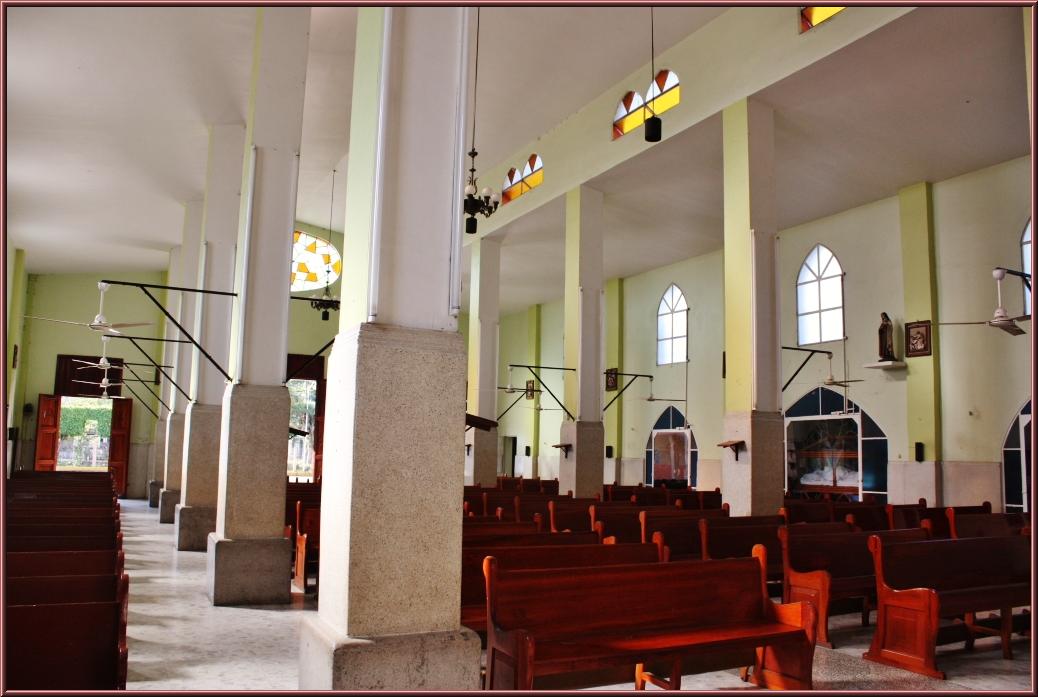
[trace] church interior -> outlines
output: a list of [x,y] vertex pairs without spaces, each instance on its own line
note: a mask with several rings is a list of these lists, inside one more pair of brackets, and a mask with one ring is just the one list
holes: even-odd
[[5,254],[5,689],[196,690],[874,690],[1032,692],[1032,507],[1033,6],[999,6],[144,6],[6,8]]

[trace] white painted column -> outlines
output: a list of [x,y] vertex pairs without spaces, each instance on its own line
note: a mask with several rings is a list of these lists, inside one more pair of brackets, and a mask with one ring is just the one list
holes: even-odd
[[781,354],[777,312],[779,292],[775,271],[775,236],[777,231],[774,174],[774,116],[770,106],[746,98],[723,110],[724,198],[725,346],[726,356],[724,441],[743,441],[737,452],[728,447],[722,449],[722,496],[731,506],[731,515],[773,514],[781,507],[785,482],[785,456],[779,379]]
[[[227,383],[226,377],[195,347],[192,353],[190,393],[195,399],[187,407],[185,416],[181,498],[175,513],[175,541],[178,550],[206,551],[208,534],[215,529],[219,466],[221,403]],[[192,286],[205,290],[230,291],[234,285],[235,253],[240,205],[245,129],[241,124],[211,126],[204,211],[202,252],[197,281]],[[229,296],[197,295],[198,306],[192,331],[195,338],[224,370],[228,370],[233,299]]]
[[[469,384],[468,412],[490,420],[496,420],[497,405],[500,263],[500,243],[497,239],[483,238],[470,245],[471,282],[469,309],[470,317],[468,342]],[[473,428],[466,432],[467,441],[472,443],[471,451],[473,483],[492,486],[496,483],[498,459],[498,433],[496,428],[489,431]]]
[[560,491],[572,490],[577,497],[588,497],[601,492],[604,467],[604,427],[602,417],[602,393],[604,385],[602,362],[602,308],[603,294],[602,193],[584,185],[567,193],[565,231],[564,353],[566,368],[575,368],[576,372],[565,372],[565,405],[577,420],[564,419],[560,432],[560,444],[571,446],[561,450],[559,473]]
[[[168,414],[167,419],[156,421],[156,445],[148,487],[149,508],[158,508],[162,488],[164,483],[166,454],[169,446]],[[173,286],[181,274],[181,249],[179,245],[170,250],[165,283]],[[166,309],[175,317],[179,317],[181,294],[174,291],[166,291]],[[177,343],[162,343],[161,365],[172,366],[175,359]],[[171,406],[175,389],[168,379],[162,377],[159,390],[164,403]],[[177,329],[171,320],[166,319],[162,336],[166,338],[175,338]],[[171,369],[166,369],[167,374],[172,375]]]
[[[165,457],[163,487],[159,495],[159,522],[173,524],[176,505],[179,501],[183,450],[184,421],[188,400],[171,385],[171,401],[167,402],[173,409],[167,417]],[[179,261],[176,278],[170,276],[169,285],[191,287],[196,283],[200,253],[203,200],[196,200],[185,203],[185,219],[182,243],[179,249]],[[168,372],[182,389],[190,395],[191,356],[192,348],[190,343],[170,344],[173,369]],[[175,292],[179,297],[179,313],[174,315],[182,326],[189,329],[193,326],[197,300],[192,294],[169,291],[171,297]],[[168,337],[178,339],[185,339],[174,326]]]
[[457,321],[463,175],[464,129],[472,8],[359,8],[346,203],[345,275],[339,333],[332,350],[328,374],[321,521],[320,596],[317,616],[304,619],[300,651],[300,689],[456,690],[478,688],[480,640],[460,623],[460,573],[466,356]]
[[207,593],[215,605],[285,603],[290,601],[290,541],[283,536],[290,400],[285,380],[289,302],[289,274],[294,224],[304,90],[308,52],[310,9],[303,7],[257,8],[252,72],[237,246],[234,323],[231,339],[232,384],[227,385],[222,401],[216,529],[207,540]]

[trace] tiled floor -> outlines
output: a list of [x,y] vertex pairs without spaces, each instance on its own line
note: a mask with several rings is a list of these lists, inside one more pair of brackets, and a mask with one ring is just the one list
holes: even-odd
[[[314,603],[299,596],[293,606],[237,607],[212,607],[205,594],[205,553],[173,550],[173,525],[159,525],[156,511],[142,501],[126,500],[121,503],[127,570],[131,577],[128,633],[129,655],[128,689],[197,690],[293,690],[297,688],[300,620],[315,610]],[[857,614],[833,617],[830,634],[838,649],[816,648],[814,664],[815,690],[954,690],[1031,691],[1031,641],[1023,638],[1014,639],[1015,660],[1002,660],[995,637],[978,640],[975,652],[964,652],[959,643],[938,648],[938,663],[949,679],[942,681],[865,661],[861,657],[872,637],[872,627],[861,627]],[[681,687],[687,690],[757,689],[739,680],[737,669],[686,676]],[[633,682],[593,688],[597,690],[632,690]]]

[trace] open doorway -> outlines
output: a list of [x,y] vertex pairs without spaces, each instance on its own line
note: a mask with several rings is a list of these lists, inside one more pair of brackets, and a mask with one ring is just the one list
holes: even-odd
[[86,397],[61,396],[60,401],[60,418],[58,454],[55,466],[56,471],[100,472],[108,470],[111,439],[112,411],[112,399]]
[[320,481],[323,456],[323,418],[325,385],[323,356],[314,357],[302,354],[289,354],[287,364],[287,374],[292,377],[286,383],[290,397],[290,412],[287,474],[289,482],[311,483]]

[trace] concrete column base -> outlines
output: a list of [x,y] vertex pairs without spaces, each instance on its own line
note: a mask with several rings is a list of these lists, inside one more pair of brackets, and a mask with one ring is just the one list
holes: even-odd
[[447,691],[479,689],[481,649],[479,635],[463,626],[459,630],[369,637],[351,637],[340,634],[319,617],[308,617],[302,622],[299,661],[299,690],[388,690],[401,691],[430,690]]
[[735,454],[731,448],[722,448],[721,473],[721,487],[723,500],[730,504],[730,516],[759,515],[775,515],[782,505],[786,473],[784,439],[784,418],[781,412],[752,411],[743,413],[729,413],[724,416],[724,441],[741,440],[745,442]]
[[180,502],[180,490],[163,489],[160,491],[158,504],[159,512],[159,523],[172,524],[175,518],[175,508]]
[[472,433],[473,483],[488,487],[496,487],[498,472],[498,432],[496,428],[487,431],[473,428]]
[[150,480],[148,483],[148,497],[149,507],[153,508],[157,508],[159,504],[160,493],[163,486],[163,482],[158,480]]
[[216,518],[216,508],[203,506],[187,506],[178,504],[175,508],[175,532],[174,537],[177,551],[207,551],[209,533],[215,532]]
[[570,448],[560,450],[559,477],[559,492],[573,491],[573,497],[590,497],[602,492],[604,460],[604,426],[602,421],[563,421],[560,431],[560,444],[570,444]]
[[234,540],[218,537],[215,531],[207,537],[207,567],[206,592],[213,605],[249,605],[286,604],[291,601],[291,542],[286,538],[269,538]]

